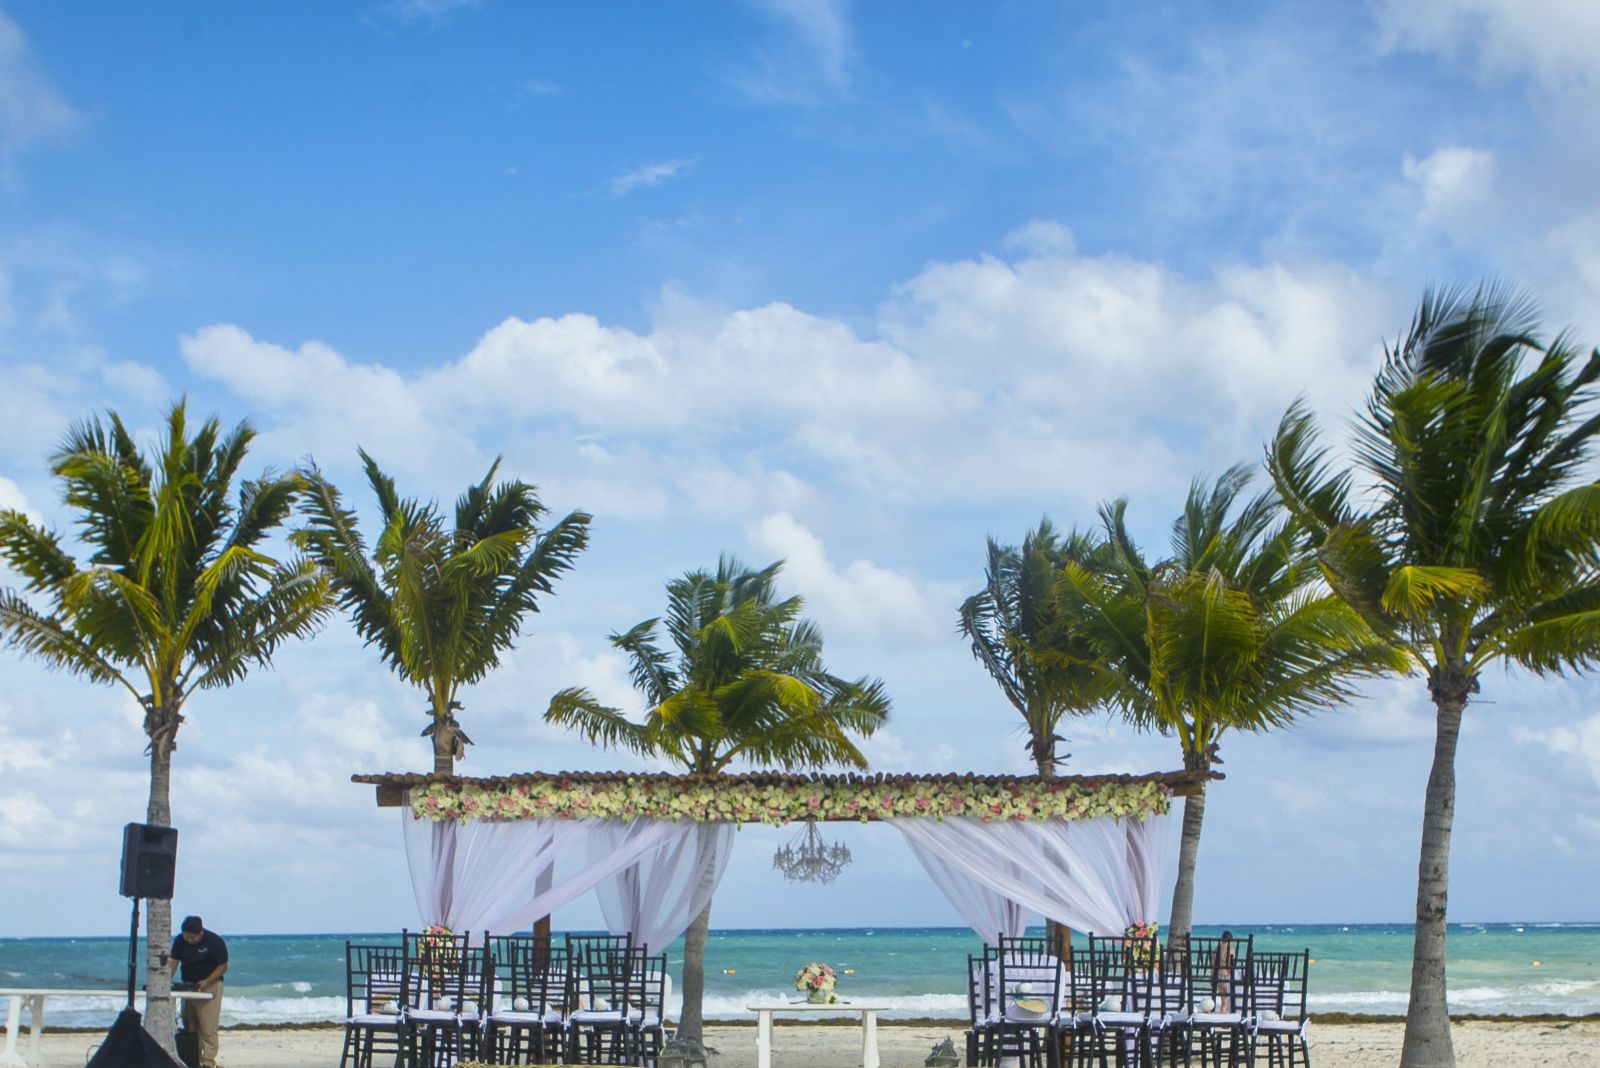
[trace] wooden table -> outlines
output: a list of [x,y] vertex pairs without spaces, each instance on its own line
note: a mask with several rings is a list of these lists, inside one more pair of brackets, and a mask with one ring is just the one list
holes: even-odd
[[[23,1058],[18,1050],[22,1006],[25,1001],[30,1009],[30,1035],[28,1057],[36,1061],[39,1057],[39,1046],[45,999],[52,997],[100,997],[116,999],[120,1004],[125,1004],[127,991],[113,989],[6,988],[0,988],[0,995],[8,995],[10,1000],[6,1020],[4,1045],[0,1049],[0,1068],[28,1068],[29,1060]],[[210,999],[212,994],[193,991],[175,991],[170,995],[175,999]],[[140,992],[137,997],[144,998]]]
[[877,1012],[888,1010],[886,1005],[847,1001],[841,1001],[830,1004],[816,1004],[800,1001],[748,1004],[745,1008],[758,1014],[757,1044],[757,1068],[771,1068],[772,1020],[774,1013],[786,1013],[820,1015],[860,1014],[862,1022],[862,1068],[879,1068],[879,1058],[876,1035]]

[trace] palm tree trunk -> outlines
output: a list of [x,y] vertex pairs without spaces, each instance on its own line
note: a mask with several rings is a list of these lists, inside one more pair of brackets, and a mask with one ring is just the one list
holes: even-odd
[[451,775],[454,770],[453,749],[449,729],[444,721],[436,720],[436,728],[432,737],[434,764],[434,774]]
[[711,911],[710,903],[692,922],[685,934],[684,963],[682,989],[682,1008],[677,1030],[678,1036],[703,1042],[704,958]]
[[[146,1004],[144,1027],[169,1053],[176,1059],[174,1007],[170,996],[171,982],[169,955],[172,939],[171,901],[167,899],[146,899]],[[157,734],[151,741],[150,781],[146,823],[155,826],[171,826],[170,793],[172,745],[168,736]]]
[[1194,787],[1194,791],[1185,797],[1181,842],[1177,873],[1169,919],[1168,943],[1181,943],[1188,938],[1192,925],[1192,913],[1196,866],[1204,816],[1206,783],[1202,780]]
[[[1045,930],[1048,945],[1060,956],[1064,958],[1070,955],[1072,932],[1071,928],[1053,919],[1046,917]],[[1056,771],[1053,748],[1054,744],[1053,740],[1042,745],[1036,739],[1034,747],[1037,777],[1044,781],[1056,778]]]
[[1450,1068],[1456,1064],[1446,999],[1446,924],[1449,852],[1455,793],[1454,759],[1470,681],[1463,670],[1447,671],[1444,683],[1432,686],[1437,715],[1435,753],[1427,786],[1419,865],[1412,975],[1401,1062],[1402,1068]]

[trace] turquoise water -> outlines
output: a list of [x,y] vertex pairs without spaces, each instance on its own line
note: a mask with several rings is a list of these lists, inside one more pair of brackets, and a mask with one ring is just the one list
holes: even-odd
[[[962,983],[966,955],[980,949],[980,939],[964,928],[873,928],[822,930],[713,930],[707,950],[707,1016],[738,1019],[751,998],[796,997],[788,983],[799,966],[818,959],[840,971],[840,992],[890,1004],[892,1016],[957,1018],[966,1014]],[[1600,1014],[1600,923],[1452,925],[1449,939],[1452,1010],[1488,1014]],[[301,1022],[342,1018],[344,941],[380,938],[375,935],[244,936],[227,934],[231,959],[224,1010],[225,1024]],[[1314,1010],[1400,1015],[1405,1008],[1412,934],[1409,925],[1240,925],[1230,927],[1236,934],[1253,933],[1262,949],[1312,951],[1311,998]],[[116,987],[125,982],[126,940],[114,938],[0,939],[0,986]],[[103,1024],[121,1003],[108,997],[52,1006],[50,1022],[63,1026]],[[668,949],[675,973],[681,965],[682,941]],[[1200,927],[1196,934],[1219,934],[1220,927]]]

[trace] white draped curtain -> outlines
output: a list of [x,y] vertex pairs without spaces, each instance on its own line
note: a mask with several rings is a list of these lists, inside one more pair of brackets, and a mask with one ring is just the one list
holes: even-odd
[[[935,887],[943,894],[963,920],[987,942],[993,940],[996,934],[1012,937],[1023,935],[1027,925],[1027,911],[1021,903],[1010,899],[1000,892],[966,874],[955,866],[943,862],[931,851],[917,846],[911,837],[906,836],[913,854],[924,869]],[[1020,872],[1012,871],[1012,877],[1020,877]]]
[[[636,944],[645,944],[653,952],[661,952],[687,929],[694,919],[709,905],[725,871],[737,827],[732,823],[675,824],[682,832],[656,850],[595,887],[608,930],[612,934],[632,933]],[[624,825],[612,824],[599,827],[589,840],[590,857],[599,859],[615,851],[628,832]]]
[[653,948],[665,949],[709,902],[726,867],[734,826],[686,822],[547,819],[503,821],[430,820],[413,817],[408,807],[402,810],[405,846],[418,910],[424,925],[441,924],[457,932],[504,934],[524,929],[590,890],[598,889],[609,929],[616,933],[628,931]]
[[[658,953],[677,938],[710,902],[726,868],[736,826],[726,823],[544,819],[504,821],[421,820],[402,809],[406,850],[418,909],[425,925],[441,924],[459,932],[504,934],[522,930],[592,889],[597,891],[609,931],[629,933]],[[1116,936],[1130,924],[1157,918],[1167,816],[1079,821],[982,821],[964,817],[891,819],[936,887],[983,939],[1023,933],[1029,914],[1051,918],[1079,931]]]
[[1061,922],[1075,930],[1119,936],[1129,924],[1157,918],[1167,816],[1143,818],[986,822],[961,816],[943,819],[894,818],[887,821],[901,831],[923,867],[968,924],[983,938],[1022,932],[1022,910]]

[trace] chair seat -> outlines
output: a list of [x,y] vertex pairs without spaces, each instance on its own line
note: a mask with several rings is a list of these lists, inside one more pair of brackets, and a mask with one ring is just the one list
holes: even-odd
[[402,1022],[401,1018],[398,1014],[382,1013],[371,1013],[367,1014],[358,1014],[348,1018],[347,1023],[351,1025],[372,1028],[385,1028],[398,1030]]
[[1241,1026],[1244,1022],[1243,1014],[1237,1012],[1219,1013],[1207,1013],[1201,1012],[1192,1014],[1189,1018],[1190,1024],[1197,1027],[1232,1027]]
[[1256,1021],[1255,1028],[1259,1033],[1278,1034],[1285,1034],[1304,1033],[1309,1023],[1309,1019],[1301,1021],[1294,1020]]
[[491,1021],[518,1026],[561,1026],[565,1021],[559,1012],[550,1010],[543,1014],[525,1011],[497,1010],[491,1016]]
[[[574,1023],[587,1024],[602,1024],[621,1025],[623,1021],[623,1014],[621,1010],[586,1010],[577,1011],[571,1014],[570,1020]],[[631,1010],[628,1015],[630,1023],[638,1020],[640,1016],[639,1010]]]
[[1092,1016],[1100,1025],[1110,1027],[1120,1027],[1143,1026],[1147,1020],[1143,1013],[1123,1011],[1098,1011]]
[[461,1023],[463,1018],[459,1012],[435,1009],[412,1009],[406,1014],[411,1021],[425,1023]]

